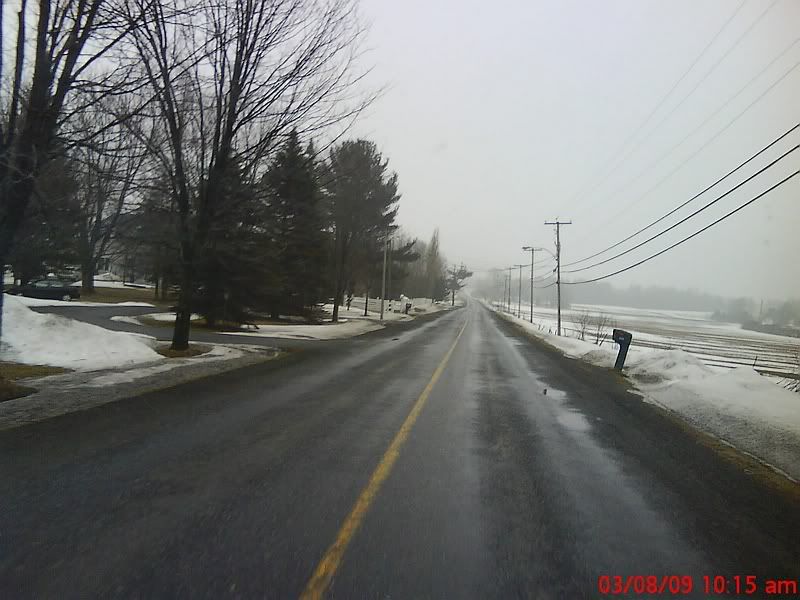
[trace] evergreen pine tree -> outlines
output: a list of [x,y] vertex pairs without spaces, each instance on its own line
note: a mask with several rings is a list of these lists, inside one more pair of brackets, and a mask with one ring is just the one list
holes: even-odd
[[278,153],[263,180],[268,212],[269,230],[275,257],[276,277],[280,282],[279,288],[271,299],[270,310],[274,318],[281,314],[303,314],[321,298],[324,283],[325,251],[325,221],[317,170],[314,159],[313,143],[307,150],[303,150],[297,132],[293,130]]

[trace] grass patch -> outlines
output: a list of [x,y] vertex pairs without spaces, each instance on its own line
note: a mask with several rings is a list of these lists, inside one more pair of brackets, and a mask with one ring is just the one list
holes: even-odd
[[168,345],[163,345],[156,348],[156,352],[167,358],[185,358],[197,356],[208,352],[212,349],[211,346],[199,344],[190,344],[188,349],[184,350],[174,350]]
[[153,304],[157,306],[166,306],[174,303],[174,299],[162,300],[156,297],[153,289],[128,287],[122,288],[109,288],[97,287],[93,293],[82,292],[80,301],[109,303],[132,302],[145,302]]
[[37,390],[33,388],[19,385],[0,376],[0,402],[11,400],[23,397],[33,393]]
[[37,389],[17,384],[16,380],[60,374],[68,371],[62,368],[43,365],[32,365],[10,362],[0,362],[0,402],[11,400],[29,395],[37,391]]
[[43,365],[33,365],[10,362],[0,362],[0,379],[4,379],[8,381],[15,381],[21,379],[36,377],[41,377],[65,373],[68,371],[62,368]]

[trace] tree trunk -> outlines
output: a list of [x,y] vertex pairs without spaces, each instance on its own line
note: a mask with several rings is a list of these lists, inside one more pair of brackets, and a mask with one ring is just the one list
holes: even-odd
[[336,256],[336,279],[332,320],[334,323],[338,322],[339,313],[339,309],[341,302],[342,295],[344,291],[345,267],[345,262],[346,250],[343,241],[336,240],[335,248]]
[[0,291],[0,347],[2,347],[2,335],[3,315],[3,311],[5,283],[5,255],[0,248],[0,272],[3,278]]
[[366,288],[365,301],[365,305],[363,317],[367,317],[368,315],[369,299],[370,292],[370,288],[368,287]]
[[175,324],[173,334],[171,349],[179,351],[188,349],[191,320],[191,307],[193,276],[191,264],[184,264],[182,270],[182,278],[177,307]]
[[94,281],[95,271],[95,265],[93,260],[89,259],[84,261],[81,267],[81,275],[82,273],[81,282],[82,292],[87,293],[91,293],[95,291]]

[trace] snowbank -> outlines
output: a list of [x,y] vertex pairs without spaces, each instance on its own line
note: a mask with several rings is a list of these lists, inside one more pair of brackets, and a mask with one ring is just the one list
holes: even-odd
[[[95,288],[118,288],[116,289],[127,288],[153,289],[155,285],[142,283],[126,283],[119,277],[111,273],[102,273],[96,275],[93,281]],[[83,281],[79,280],[71,284],[81,286],[82,282]]]
[[34,298],[22,296],[12,296],[7,294],[4,300],[8,300],[9,297],[14,298],[24,305],[36,307],[55,306],[84,307],[122,306],[141,307],[153,307],[154,305],[150,303],[130,301],[115,303],[86,302],[66,301]]
[[337,339],[355,336],[382,328],[383,326],[376,320],[367,318],[359,319],[349,319],[343,319],[337,324],[330,323],[317,325],[306,324],[302,325],[259,325],[257,331],[238,332],[221,332],[227,335],[261,337],[295,339],[324,340]]
[[[636,333],[634,331],[634,343],[629,350],[625,372],[646,400],[678,414],[696,427],[769,464],[794,480],[800,480],[800,395],[785,389],[748,367],[720,370],[708,367],[700,359],[683,350],[659,350],[635,347]],[[553,335],[506,313],[505,318],[517,324],[567,355],[599,366],[612,367],[617,354],[617,345],[607,344],[601,347],[586,341]]]
[[[150,313],[144,316],[155,321],[162,322],[174,322],[176,318],[176,314],[173,312],[164,312],[162,313]],[[201,315],[197,314],[192,314],[190,318],[193,321],[201,319]]]
[[144,336],[110,331],[97,326],[52,314],[40,314],[29,309],[24,301],[32,299],[6,296],[3,309],[2,360],[34,364],[41,364],[85,371],[89,371],[163,360],[152,348],[156,340]]

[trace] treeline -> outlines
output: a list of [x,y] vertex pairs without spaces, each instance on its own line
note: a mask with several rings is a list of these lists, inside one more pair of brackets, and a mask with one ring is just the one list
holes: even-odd
[[334,298],[334,320],[345,293],[375,292],[385,244],[391,239],[395,285],[407,277],[409,294],[444,297],[444,262],[439,253],[437,236],[423,247],[417,240],[400,239],[395,220],[399,198],[397,178],[372,141],[351,139],[317,149],[311,140],[336,140],[375,95],[360,91],[365,70],[359,66],[363,33],[355,0],[279,0],[244,3],[233,0],[34,0],[22,4],[16,26],[10,22],[3,32],[0,71],[0,273],[9,263],[22,281],[44,272],[79,265],[84,288],[91,290],[95,272],[108,258],[123,257],[125,269],[157,283],[162,294],[175,289],[176,319],[172,348],[187,348],[191,313],[201,311],[210,322],[247,319],[253,311],[307,313],[322,299]]
[[[325,155],[318,153],[310,140],[304,143],[293,129],[257,178],[249,177],[238,160],[232,161],[216,199],[216,215],[192,262],[192,310],[202,315],[208,324],[243,323],[260,314],[278,318],[282,315],[301,315],[312,318],[319,303],[334,299],[334,321],[338,315],[338,305],[345,296],[380,294],[385,246],[390,285],[387,296],[444,298],[447,292],[445,263],[440,251],[438,229],[428,242],[403,234],[395,223],[399,196],[396,177],[372,141],[362,140],[345,141],[330,148]],[[138,177],[141,169],[101,155],[84,156],[68,153],[39,177],[37,195],[22,226],[25,243],[16,246],[7,259],[15,277],[24,283],[53,271],[67,274],[79,269],[84,292],[91,293],[98,267],[112,257],[127,273],[127,278],[155,283],[155,295],[165,299],[183,283],[180,247],[176,230],[179,218],[167,183]],[[140,156],[130,160],[143,163]]]

